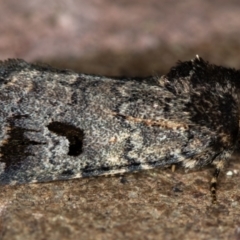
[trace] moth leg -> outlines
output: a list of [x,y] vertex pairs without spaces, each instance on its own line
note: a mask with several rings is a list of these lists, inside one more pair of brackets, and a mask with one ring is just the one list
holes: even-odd
[[217,203],[217,180],[220,172],[224,167],[224,160],[219,160],[216,164],[215,162],[216,166],[215,164],[216,167],[214,172],[213,175],[211,182],[210,189],[212,197],[212,203],[215,204]]
[[210,188],[212,200],[212,203],[215,204],[217,203],[216,191],[217,187],[217,180],[220,172],[220,168],[218,167],[216,167],[215,172],[214,170],[213,176],[211,180]]
[[176,168],[176,165],[174,164],[172,165],[171,166],[171,171],[174,172],[175,172]]

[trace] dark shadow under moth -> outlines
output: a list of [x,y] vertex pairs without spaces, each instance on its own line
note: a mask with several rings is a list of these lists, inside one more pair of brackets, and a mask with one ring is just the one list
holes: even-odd
[[0,184],[17,184],[69,179],[134,171],[178,164],[186,168],[199,168],[211,164],[215,166],[214,176],[210,186],[214,203],[216,199],[216,182],[219,172],[230,158],[237,144],[239,124],[239,111],[237,90],[240,84],[240,75],[239,71],[209,64],[197,56],[193,61],[181,62],[171,69],[167,75],[160,77],[151,77],[142,79],[112,78],[80,74],[65,70],[59,70],[46,66],[29,64],[22,60],[8,60],[0,63]]

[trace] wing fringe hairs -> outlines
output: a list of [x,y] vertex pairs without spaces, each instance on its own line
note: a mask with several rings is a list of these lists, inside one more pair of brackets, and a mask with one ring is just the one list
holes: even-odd
[[0,184],[17,184],[69,179],[135,171],[178,164],[186,168],[199,168],[209,165],[214,165],[215,169],[210,188],[213,202],[216,202],[216,188],[218,175],[230,158],[237,144],[239,127],[239,101],[238,96],[240,73],[236,70],[213,65],[196,56],[192,61],[180,62],[166,75],[161,77],[137,78],[110,78],[76,73],[66,70],[58,70],[46,65],[29,64],[22,60],[7,60],[0,63]]

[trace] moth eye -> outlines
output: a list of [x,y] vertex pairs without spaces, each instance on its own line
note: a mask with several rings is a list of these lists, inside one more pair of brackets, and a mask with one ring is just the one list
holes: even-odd
[[73,156],[78,156],[83,152],[83,148],[84,132],[83,130],[72,125],[66,123],[56,122],[58,121],[50,123],[48,126],[47,126],[49,130],[60,136],[64,136],[68,139],[69,143],[69,148],[68,155]]

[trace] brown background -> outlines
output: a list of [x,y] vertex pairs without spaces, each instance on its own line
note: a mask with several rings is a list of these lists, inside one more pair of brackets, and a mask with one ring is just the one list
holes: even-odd
[[[116,1],[110,0],[9,0],[0,2],[0,59],[21,58],[31,62],[42,61],[63,68],[69,68],[81,72],[108,75],[142,76],[164,74],[178,60],[189,60],[197,54],[213,63],[232,67],[240,68],[239,52],[240,48],[240,1],[208,0],[197,1],[121,0]],[[93,178],[51,183],[1,187],[0,198],[0,239],[106,239],[240,239],[240,181],[238,156],[229,165],[228,170],[237,170],[231,178],[222,173],[218,193],[219,204],[215,206],[210,205],[209,183],[213,169],[205,169],[200,171],[184,173],[181,169],[173,173],[169,169],[163,170],[159,169],[120,176]]]

